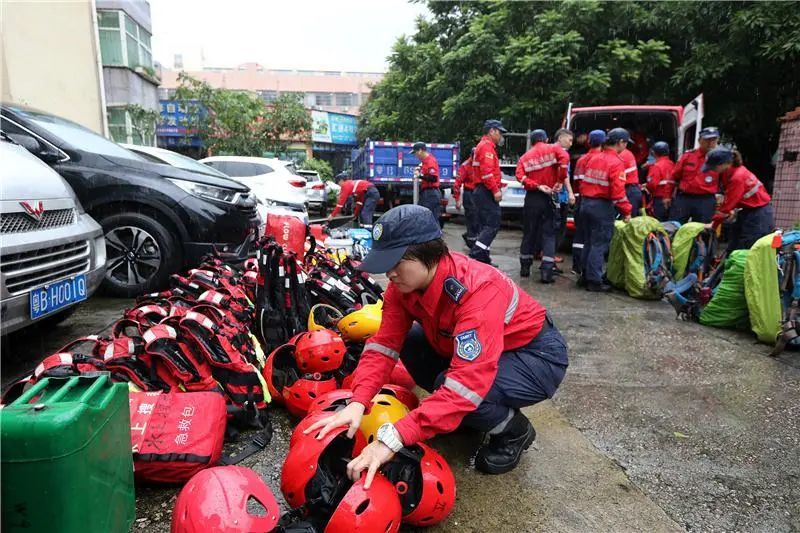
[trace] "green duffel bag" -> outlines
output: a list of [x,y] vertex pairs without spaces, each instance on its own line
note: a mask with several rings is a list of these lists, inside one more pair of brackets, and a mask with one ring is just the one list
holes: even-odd
[[614,230],[609,248],[609,253],[606,268],[606,277],[612,285],[622,288],[624,286],[625,268],[625,261],[624,248],[621,244],[622,236],[622,231],[626,224],[623,221],[617,220],[614,225]]
[[660,290],[655,290],[648,287],[645,263],[645,244],[650,233],[658,233],[669,239],[660,222],[655,218],[646,216],[634,217],[627,223],[618,223],[615,227],[615,233],[610,250],[607,271],[607,277],[614,286],[623,289],[632,297],[642,299],[660,299],[662,295]]
[[683,279],[688,273],[697,273],[705,264],[705,257],[713,258],[716,253],[716,235],[710,230],[705,230],[705,224],[696,222],[688,222],[679,228],[672,239],[672,247],[674,274],[674,279],[678,280]]
[[760,341],[769,344],[775,344],[777,337],[781,330],[782,311],[776,262],[777,250],[772,246],[774,233],[763,237],[754,243],[747,258],[744,277],[745,284],[744,289],[749,312],[752,330],[757,336]]
[[735,250],[727,258],[724,265],[724,271],[718,285],[712,289],[713,295],[711,299],[703,309],[699,317],[700,324],[722,328],[729,328],[747,331],[750,327],[749,313],[745,291],[744,275],[747,258],[750,252],[749,250]]

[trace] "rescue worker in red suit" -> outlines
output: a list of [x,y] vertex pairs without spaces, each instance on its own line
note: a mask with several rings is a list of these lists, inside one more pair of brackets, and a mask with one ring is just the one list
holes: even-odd
[[671,205],[669,218],[678,221],[683,224],[690,220],[697,222],[710,223],[716,207],[716,195],[719,189],[718,184],[719,180],[718,176],[713,170],[703,171],[706,155],[710,151],[716,148],[720,134],[718,129],[714,127],[708,127],[701,130],[699,134],[699,148],[685,152],[680,158],[674,167],[672,176],[676,183],[676,195]]
[[440,189],[440,170],[438,162],[434,155],[428,152],[425,143],[418,142],[413,145],[410,155],[415,155],[421,163],[415,171],[415,177],[420,178],[419,191],[419,204],[428,209],[432,212],[436,220],[440,220],[442,208],[441,201],[442,197]]
[[667,142],[660,141],[654,144],[652,150],[655,157],[655,162],[649,167],[646,186],[648,192],[652,201],[652,206],[653,216],[662,222],[667,220],[675,183],[672,177],[674,167],[674,163],[670,158],[670,148]]
[[608,251],[614,228],[615,208],[626,222],[630,220],[631,206],[625,194],[625,170],[619,155],[626,147],[630,139],[629,133],[624,128],[614,128],[608,134],[602,152],[591,157],[582,170],[583,174],[580,187],[581,200],[580,225],[585,228],[585,237],[581,268],[582,275],[577,284],[595,292],[609,292],[612,288],[603,279],[604,261]]
[[582,271],[582,256],[588,230],[581,222],[581,201],[580,186],[587,163],[596,155],[602,152],[602,148],[606,139],[606,135],[605,131],[597,129],[590,132],[588,136],[588,142],[589,150],[577,160],[573,174],[573,191],[578,200],[575,215],[575,232],[573,236],[572,250],[573,262],[572,272],[580,276]]
[[712,170],[720,175],[725,191],[724,200],[713,217],[710,226],[715,229],[725,221],[735,217],[727,250],[749,249],[758,239],[774,231],[773,218],[773,211],[770,204],[771,197],[761,181],[743,165],[741,155],[736,151],[732,151],[725,148],[716,148],[708,153],[703,171]]
[[379,331],[368,340],[354,375],[353,401],[345,408],[309,427],[307,433],[321,430],[318,439],[335,427],[349,426],[349,435],[354,435],[371,400],[388,378],[398,360],[402,361],[419,386],[433,393],[397,423],[380,426],[375,440],[346,466],[352,480],[367,470],[366,484],[370,483],[374,473],[400,449],[464,426],[490,434],[489,442],[478,449],[474,466],[483,473],[498,474],[512,470],[535,438],[535,429],[520,409],[552,397],[564,377],[568,363],[566,344],[544,307],[500,271],[447,249],[439,226],[428,211],[413,205],[403,205],[386,212],[373,228],[374,245],[360,268],[372,273],[387,272],[389,283],[384,296],[383,317]]
[[638,166],[633,152],[626,148],[619,154],[620,158],[623,162],[626,180],[625,189],[628,200],[631,205],[631,216],[639,216],[642,203],[642,192],[639,180]]
[[503,141],[503,134],[507,132],[499,120],[491,119],[485,121],[483,129],[484,134],[475,149],[473,160],[473,179],[477,184],[473,192],[473,202],[478,212],[481,228],[474,245],[471,250],[469,257],[491,265],[490,246],[499,230],[501,209],[499,204],[502,198],[502,186],[500,165],[496,149]]
[[546,283],[554,283],[556,214],[557,195],[565,185],[568,175],[569,155],[560,146],[547,143],[548,135],[543,129],[536,129],[529,134],[532,146],[519,160],[516,169],[516,177],[526,190],[523,212],[523,234],[519,256],[521,277],[529,277],[534,257],[534,249],[537,237],[541,235],[542,256],[541,269],[541,282]]
[[380,196],[375,186],[370,182],[366,180],[352,180],[342,179],[347,176],[343,173],[337,176],[337,181],[341,187],[337,204],[327,219],[329,220],[339,214],[346,203],[351,196],[355,196],[355,203],[353,212],[354,216],[358,219],[362,227],[372,228],[373,218]]
[[476,185],[474,175],[472,163],[475,149],[473,147],[472,154],[461,165],[453,187],[453,196],[456,202],[457,209],[463,208],[466,221],[466,232],[462,234],[462,238],[467,246],[470,250],[474,245],[480,230],[480,223],[477,210],[474,205],[473,196],[473,192]]

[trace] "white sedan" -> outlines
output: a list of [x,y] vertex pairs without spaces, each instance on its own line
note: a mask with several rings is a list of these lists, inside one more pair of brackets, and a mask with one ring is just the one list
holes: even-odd
[[[503,194],[500,204],[502,212],[502,216],[507,217],[512,216],[519,216],[524,205],[524,200],[526,191],[520,183],[516,180],[515,175],[516,165],[501,165],[502,178],[502,182],[505,186],[501,189]],[[448,200],[447,209],[447,214],[458,214],[463,215],[463,206],[461,210],[456,208],[455,201],[452,195],[452,189],[446,189],[444,197]]]

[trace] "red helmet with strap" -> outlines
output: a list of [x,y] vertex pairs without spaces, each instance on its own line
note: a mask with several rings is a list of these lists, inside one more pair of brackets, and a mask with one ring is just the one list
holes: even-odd
[[327,329],[303,333],[297,340],[295,356],[300,370],[305,373],[320,372],[330,372],[339,368],[343,361],[346,351],[346,347],[343,341],[335,332]]
[[[294,429],[290,437],[289,445],[290,449],[305,438],[304,431],[315,423],[329,417],[337,411],[337,407],[333,406],[325,409],[309,413],[306,417],[302,419]],[[354,435],[355,443],[353,446],[353,453],[355,457],[365,448],[367,443],[361,431],[356,431]]]
[[337,386],[335,378],[316,373],[317,374],[305,374],[295,381],[286,385],[283,390],[283,397],[285,405],[290,414],[296,417],[304,417],[308,412],[310,406],[313,401],[320,396],[328,392],[336,390]]
[[414,526],[428,527],[437,524],[446,518],[452,510],[455,502],[456,488],[454,476],[446,460],[436,451],[424,443],[419,443],[414,446],[406,447],[384,466],[382,472],[395,486],[403,508],[403,521]]
[[332,515],[324,531],[326,533],[339,533],[370,532],[393,533],[398,532],[402,518],[402,509],[395,487],[381,474],[377,472],[369,489],[364,488],[364,476],[354,483],[347,492]]
[[[272,492],[260,477],[251,469],[238,466],[222,466],[203,470],[191,478],[179,494],[173,511],[171,533],[203,533],[211,531],[219,533],[259,532],[271,532],[277,525],[280,518],[280,508]],[[252,514],[248,509],[248,503],[255,499],[264,509],[257,514]]]
[[348,405],[350,400],[352,399],[352,390],[348,389],[337,389],[324,394],[313,401],[309,407],[309,414],[320,411],[335,412]]
[[267,358],[262,373],[273,402],[277,404],[284,404],[283,392],[286,385],[291,380],[295,380],[299,374],[294,357],[295,345],[287,343],[276,348]]

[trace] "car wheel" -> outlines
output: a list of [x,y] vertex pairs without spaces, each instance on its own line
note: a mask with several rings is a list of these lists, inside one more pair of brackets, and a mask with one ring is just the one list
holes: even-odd
[[160,289],[167,284],[169,276],[177,272],[181,265],[181,254],[174,235],[160,222],[152,217],[142,213],[127,212],[119,214],[108,215],[100,221],[105,233],[107,253],[106,273],[103,286],[107,292],[114,296],[123,297],[133,297]]

